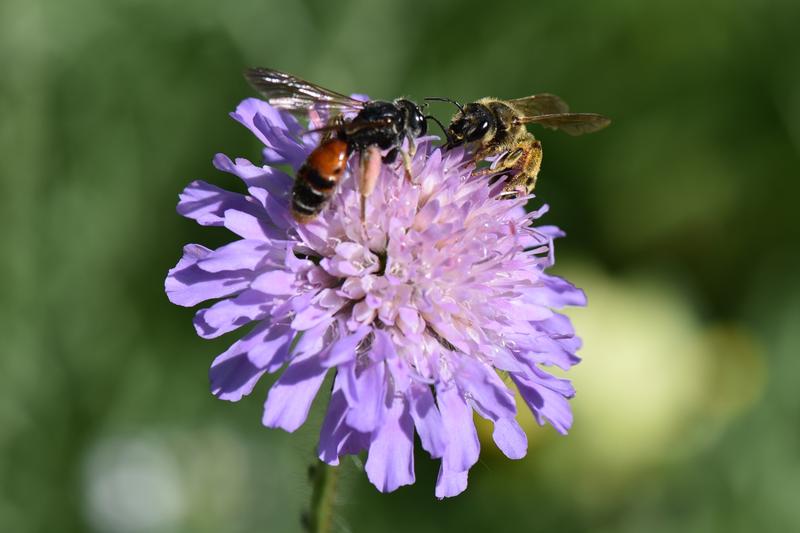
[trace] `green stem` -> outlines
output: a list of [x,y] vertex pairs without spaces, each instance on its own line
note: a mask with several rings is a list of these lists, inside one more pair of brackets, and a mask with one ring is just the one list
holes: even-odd
[[328,465],[319,461],[317,461],[310,466],[309,473],[312,484],[312,491],[310,508],[305,516],[304,524],[308,533],[332,533],[333,520],[336,488],[338,479],[339,468]]

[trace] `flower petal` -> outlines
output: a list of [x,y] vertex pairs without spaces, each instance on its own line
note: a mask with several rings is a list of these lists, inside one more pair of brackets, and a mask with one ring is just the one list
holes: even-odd
[[548,319],[552,316],[553,312],[548,308],[544,306],[522,302],[521,300],[515,300],[507,303],[508,307],[507,312],[508,314],[518,320],[535,321]]
[[199,268],[197,263],[207,257],[212,252],[208,249],[198,245],[186,245],[184,249],[184,254],[176,266],[170,270],[165,281],[165,288],[167,296],[172,303],[186,307],[191,307],[203,301],[228,296],[239,292],[248,286],[252,273],[245,270],[238,270],[212,273]]
[[573,423],[573,416],[569,403],[564,395],[548,387],[516,374],[512,374],[511,376],[522,396],[535,416],[541,426],[546,419],[560,434],[566,434]]
[[183,216],[193,219],[202,225],[209,226],[222,226],[224,219],[224,213],[228,210],[234,210],[239,212],[256,214],[263,210],[253,199],[240,194],[227,191],[203,181],[197,180],[190,183],[179,196],[179,202],[177,206],[177,212]]
[[272,223],[276,226],[288,232],[290,228],[297,225],[290,212],[289,203],[288,198],[280,198],[273,195],[270,195],[266,198],[264,207]]
[[516,414],[516,406],[514,400],[513,393],[507,388],[494,369],[485,364],[470,357],[462,357],[458,369],[455,374],[456,380],[461,391],[466,394],[471,403],[482,417],[495,421],[504,418],[513,418]]
[[369,327],[361,327],[354,333],[339,339],[331,345],[325,358],[322,363],[324,366],[331,367],[338,366],[354,359],[356,355],[356,349],[359,344],[370,331]]
[[415,230],[420,231],[425,231],[437,216],[440,209],[439,200],[433,199],[426,203],[416,214],[412,225]]
[[423,448],[434,458],[442,457],[446,449],[447,436],[441,414],[436,406],[432,392],[428,386],[417,384],[410,388],[408,396],[410,405],[410,412],[412,417]]
[[[274,128],[275,124],[286,124],[289,119],[294,120],[290,115],[276,112],[274,108],[270,110],[261,110],[254,115],[252,119],[254,128],[261,133],[266,141],[262,152],[265,162],[272,165],[288,164],[294,168],[298,168],[308,155],[304,145],[300,144],[287,129]],[[293,135],[297,136],[299,132],[295,130]]]
[[386,373],[384,361],[371,363],[358,374],[354,383],[357,403],[351,405],[347,415],[347,424],[359,431],[370,432],[380,425],[382,412],[386,397]]
[[224,154],[218,153],[213,160],[213,164],[217,169],[237,176],[246,184],[251,195],[259,199],[263,204],[268,193],[286,197],[291,189],[293,179],[288,175],[273,167],[255,165],[245,158],[236,158],[234,162]]
[[494,422],[493,438],[499,449],[510,459],[521,459],[526,455],[527,449],[527,438],[525,433],[515,419],[511,418],[504,418]]
[[553,307],[576,306],[583,306],[587,305],[587,299],[583,290],[576,287],[572,284],[561,277],[542,274],[540,279],[544,282],[545,285],[553,294],[549,300],[549,305]]
[[224,271],[245,270],[254,270],[259,264],[274,249],[270,243],[256,240],[238,240],[214,250],[198,262],[198,266],[207,272],[215,273]]
[[340,308],[349,301],[337,295],[334,290],[324,289],[314,296],[310,304],[303,309],[297,310],[292,322],[292,327],[297,330],[303,331],[314,327],[323,322],[330,321],[330,319]]
[[[261,142],[266,145],[270,145],[273,129],[276,131],[283,131],[288,130],[294,133],[299,133],[300,129],[296,120],[287,113],[281,112],[267,103],[257,98],[247,98],[238,105],[235,111],[229,115],[242,124],[258,137]],[[257,127],[254,123],[259,114],[262,122],[261,127]]]
[[265,294],[252,290],[245,290],[234,298],[219,301],[210,307],[199,311],[195,316],[194,323],[198,335],[204,338],[215,338],[251,322],[265,317],[271,307],[271,299]]
[[288,295],[295,294],[298,290],[295,288],[296,274],[292,272],[287,272],[280,270],[270,270],[259,275],[252,283],[251,287],[266,294],[273,295]]
[[506,335],[516,345],[516,358],[528,365],[535,364],[555,365],[562,369],[567,370],[579,362],[580,358],[575,354],[581,345],[581,339],[575,335],[569,318],[558,313],[553,313],[553,316],[546,320],[533,323],[540,334],[534,335],[528,334],[524,335],[516,334]]
[[266,427],[282,428],[288,432],[292,432],[299,428],[306,420],[312,403],[324,379],[328,369],[320,365],[319,357],[314,354],[293,360],[270,390],[264,408],[262,422]]
[[413,442],[414,428],[407,404],[402,397],[394,397],[390,407],[385,409],[382,422],[373,433],[369,448],[368,458],[365,467],[369,479],[380,492],[391,492],[400,486],[412,484],[415,480],[414,469]]
[[261,335],[258,343],[249,350],[247,354],[250,361],[258,368],[263,368],[270,373],[277,371],[285,363],[289,356],[289,351],[296,332],[285,324],[277,324],[270,327],[265,333]]
[[262,335],[268,330],[269,326],[265,324],[259,326],[242,339],[236,342],[214,360],[209,371],[209,378],[212,394],[224,400],[237,401],[252,391],[259,378],[263,375],[266,370],[263,366],[254,364],[248,356],[249,352],[261,342]]
[[248,239],[266,241],[281,241],[287,238],[286,232],[276,227],[268,220],[265,212],[260,214],[262,216],[255,216],[249,213],[233,209],[229,209],[224,212],[224,226],[244,239]]
[[[307,330],[299,331],[298,332],[298,338],[292,354],[296,357],[304,357],[319,354],[331,340],[331,328],[332,320],[328,319]],[[293,330],[297,330],[290,325]]]
[[327,412],[320,431],[318,450],[319,459],[330,465],[338,465],[340,455],[345,454],[355,454],[369,447],[370,438],[369,434],[359,432],[348,426],[345,421],[348,405],[344,394],[341,389],[340,378],[341,374],[337,374]]
[[445,469],[444,462],[440,467],[439,473],[437,479],[435,491],[435,496],[439,499],[456,496],[461,493],[467,488],[468,478],[468,470],[458,472]]
[[472,411],[460,394],[455,386],[446,387],[437,383],[437,402],[442,419],[445,432],[449,436],[443,459],[443,467],[452,472],[462,472],[468,470],[478,459],[480,447],[476,429],[472,417]]

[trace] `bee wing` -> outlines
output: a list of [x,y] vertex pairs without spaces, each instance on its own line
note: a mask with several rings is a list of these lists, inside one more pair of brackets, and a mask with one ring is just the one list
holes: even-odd
[[331,111],[346,111],[358,110],[365,106],[363,102],[312,83],[287,73],[267,68],[250,68],[245,71],[245,77],[252,87],[262,95],[269,104],[275,107],[289,111],[305,112],[312,108]]
[[569,109],[568,105],[559,97],[555,95],[547,93],[542,93],[521,98],[509,100],[508,101],[525,116],[530,116],[567,113]]
[[609,118],[599,114],[589,113],[562,113],[558,114],[549,114],[534,116],[524,116],[516,123],[521,124],[540,124],[546,127],[563,131],[568,134],[575,136],[598,131],[608,126],[611,121]]

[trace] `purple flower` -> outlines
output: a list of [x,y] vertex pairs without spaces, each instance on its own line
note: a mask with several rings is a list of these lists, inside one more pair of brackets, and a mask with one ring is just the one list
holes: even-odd
[[563,279],[544,273],[554,262],[552,240],[562,234],[553,226],[531,226],[548,208],[525,214],[526,200],[497,195],[498,187],[470,176],[474,167],[462,149],[444,152],[423,138],[413,159],[411,184],[397,165],[384,166],[375,192],[368,199],[366,224],[361,223],[359,198],[351,172],[358,167],[356,155],[329,207],[313,222],[300,226],[290,215],[288,196],[293,178],[275,165],[288,165],[296,171],[319,140],[315,134],[305,135],[297,120],[257,99],[246,99],[232,115],[262,140],[265,167],[217,154],[213,165],[244,180],[248,195],[230,192],[201,181],[192,182],[179,197],[178,212],[205,225],[226,227],[240,238],[215,250],[191,243],[166,279],[166,293],[173,303],[189,307],[212,299],[214,303],[196,314],[194,323],[199,336],[213,338],[252,323],[252,328],[214,361],[210,371],[211,392],[221,399],[235,401],[250,393],[263,374],[286,368],[269,392],[263,412],[263,425],[294,431],[305,422],[312,403],[328,373],[333,374],[332,390],[319,440],[319,459],[335,466],[341,456],[367,450],[366,475],[379,490],[387,492],[414,482],[413,449],[415,431],[425,451],[442,461],[435,492],[439,498],[457,495],[466,488],[468,472],[480,454],[472,411],[494,423],[493,439],[506,456],[517,460],[527,453],[527,437],[515,419],[517,407],[511,383],[542,425],[545,421],[564,434],[573,422],[568,400],[575,393],[569,381],[549,375],[543,368],[554,365],[566,370],[579,361],[575,353],[580,345],[568,318],[553,309],[585,303],[584,293]]

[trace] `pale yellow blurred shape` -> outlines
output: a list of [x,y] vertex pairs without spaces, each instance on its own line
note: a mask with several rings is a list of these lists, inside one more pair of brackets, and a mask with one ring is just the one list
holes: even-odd
[[578,392],[573,404],[575,423],[569,437],[548,448],[543,471],[565,490],[578,491],[578,500],[590,505],[603,503],[634,480],[651,474],[659,467],[681,461],[705,448],[721,436],[728,422],[754,404],[764,389],[764,358],[756,340],[739,325],[707,326],[702,323],[692,302],[678,286],[653,277],[614,278],[587,264],[573,264],[559,272],[586,289],[590,306],[568,312],[585,344],[580,353],[584,361],[569,372]]
[[705,353],[695,312],[677,290],[653,280],[615,281],[596,270],[577,267],[567,278],[579,281],[589,296],[589,308],[569,312],[577,330],[584,339],[583,362],[570,372],[578,393],[573,403],[577,421],[570,443],[584,448],[582,456],[602,465],[605,471],[634,468],[661,458],[672,438],[704,402],[704,389],[711,375],[711,362]]
[[703,406],[704,412],[691,437],[690,445],[697,449],[702,449],[712,445],[725,435],[724,431],[728,424],[737,417],[746,412],[761,398],[767,382],[767,366],[763,348],[756,338],[740,327],[730,324],[717,324],[706,329],[703,333],[703,341],[708,356],[714,365],[714,372],[709,380],[706,392],[706,400]]
[[709,354],[715,362],[715,371],[708,390],[706,408],[710,415],[725,420],[729,419],[746,410],[760,398],[766,384],[767,376],[764,353],[760,343],[743,329],[730,324],[719,324],[708,328],[704,333],[703,341]]

